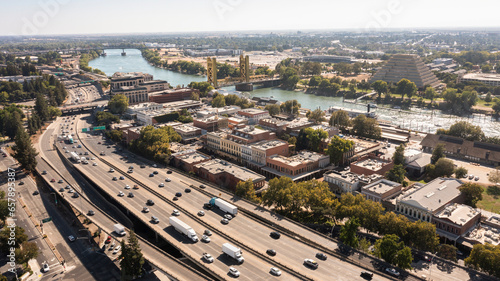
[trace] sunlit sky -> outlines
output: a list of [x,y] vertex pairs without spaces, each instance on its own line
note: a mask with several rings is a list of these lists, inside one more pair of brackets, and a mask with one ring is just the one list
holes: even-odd
[[132,0],[0,0],[0,35],[86,34],[111,33],[142,33],[212,31],[279,30],[343,29],[363,31],[390,28],[475,28],[500,27],[499,14],[500,0],[477,0],[473,1],[455,0],[283,0]]

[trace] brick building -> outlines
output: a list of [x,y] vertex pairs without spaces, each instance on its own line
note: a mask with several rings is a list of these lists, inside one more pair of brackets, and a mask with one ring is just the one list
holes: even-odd
[[481,213],[477,210],[467,205],[454,203],[448,204],[442,210],[433,215],[432,221],[436,226],[436,231],[440,236],[444,236],[451,239],[456,241],[458,237],[465,234],[478,225],[481,219]]
[[188,100],[191,99],[193,93],[195,93],[199,94],[199,90],[195,89],[186,88],[182,88],[180,89],[172,89],[154,92],[150,93],[149,96],[149,101],[159,103],[166,103],[184,100]]
[[373,154],[369,154],[360,158],[359,160],[350,164],[350,168],[352,173],[363,175],[368,175],[377,174],[382,176],[394,166],[392,160],[387,160],[377,157]]
[[195,170],[194,166],[200,163],[206,162],[211,160],[211,157],[201,153],[193,149],[188,149],[190,150],[187,150],[172,154],[172,162],[174,166],[187,172],[193,171]]
[[228,118],[219,116],[210,116],[212,117],[200,118],[195,118],[193,121],[193,126],[197,127],[208,132],[215,132],[228,127]]
[[270,117],[269,113],[267,110],[263,110],[256,108],[246,108],[248,109],[243,109],[237,112],[238,115],[248,119],[248,124],[252,125],[257,124],[258,124],[259,120],[262,119]]
[[395,197],[402,193],[402,185],[399,183],[391,181],[385,179],[381,179],[367,185],[361,187],[361,194],[364,194],[366,198],[373,201],[382,203],[382,202]]
[[319,176],[322,169],[329,165],[329,156],[324,155],[309,151],[301,151],[296,155],[289,157],[278,155],[274,155],[267,157],[266,166],[262,168],[262,173],[270,178],[285,176],[290,178],[294,181],[298,181],[309,180]]

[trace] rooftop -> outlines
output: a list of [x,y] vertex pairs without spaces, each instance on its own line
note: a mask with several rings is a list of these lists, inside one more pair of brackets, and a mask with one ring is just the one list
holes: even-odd
[[401,187],[401,184],[396,182],[390,181],[385,179],[381,179],[381,180],[376,181],[361,188],[363,190],[369,191],[373,193],[379,194],[383,194],[397,187]]
[[284,144],[288,145],[288,143],[284,141],[280,140],[265,140],[252,144],[251,147],[258,149],[265,150],[273,148],[284,145]]
[[342,172],[338,172],[332,171],[334,172],[326,173],[323,175],[326,177],[341,178],[342,180],[343,181],[352,183],[356,183],[362,181],[370,183],[370,182],[381,179],[382,177],[381,175],[375,174],[369,176],[363,175],[361,175],[354,173],[346,171]]
[[254,182],[258,181],[265,180],[265,177],[254,172],[246,168],[218,159],[214,159],[209,161],[201,163],[194,165],[198,168],[203,168],[207,170],[212,174],[217,174],[225,172],[231,174],[238,179],[242,181],[245,181],[251,178]]
[[460,195],[459,187],[464,183],[461,180],[453,178],[437,178],[421,187],[411,192],[404,195],[398,200],[404,203],[421,209],[425,209],[429,211],[433,211],[438,209],[455,198]]
[[182,124],[182,125],[175,126],[174,129],[175,131],[183,133],[194,132],[200,130],[200,129],[191,125],[186,124]]
[[304,150],[293,156],[287,157],[280,155],[273,155],[268,158],[282,163],[286,165],[295,167],[301,165],[299,164],[307,163],[311,163],[317,161],[318,161],[322,158],[327,156],[313,152]]
[[189,164],[196,163],[201,161],[205,161],[210,159],[210,156],[205,155],[200,153],[193,149],[188,150],[184,151],[171,155],[177,158],[182,160],[184,162]]
[[455,224],[463,226],[470,220],[476,216],[480,212],[475,209],[467,205],[453,203],[448,205],[442,210],[435,215],[436,217],[441,218],[445,218],[449,220]]
[[486,73],[468,73],[463,76],[463,79],[471,79],[489,81],[499,81],[500,83],[500,74]]
[[379,159],[373,158],[370,158],[355,162],[350,165],[353,165],[365,168],[366,169],[370,169],[374,171],[378,171],[382,169],[384,165],[389,163],[390,162]]

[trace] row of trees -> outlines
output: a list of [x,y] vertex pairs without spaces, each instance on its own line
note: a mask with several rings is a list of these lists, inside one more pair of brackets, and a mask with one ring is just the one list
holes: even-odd
[[381,131],[380,127],[377,122],[375,118],[368,118],[362,114],[352,119],[351,119],[346,111],[340,110],[332,113],[329,121],[329,125],[338,127],[340,130],[345,131],[352,126],[352,133],[359,136],[374,139],[381,139]]
[[242,108],[242,109],[254,107],[254,103],[245,98],[239,97],[238,95],[234,94],[230,94],[225,96],[220,94],[216,93],[212,101],[212,106],[215,107],[219,108],[225,106],[236,105]]
[[40,78],[37,78],[29,81],[25,80],[23,84],[16,82],[8,82],[6,81],[0,82],[0,103],[11,103],[28,99],[35,98],[36,94],[40,93],[47,96],[49,101],[50,105],[56,106],[61,105],[68,95],[62,83],[50,75],[44,75]]
[[489,274],[500,278],[500,245],[494,245],[487,243],[485,244],[475,244],[471,253],[468,257],[464,260],[466,265],[472,267],[477,270],[481,270]]

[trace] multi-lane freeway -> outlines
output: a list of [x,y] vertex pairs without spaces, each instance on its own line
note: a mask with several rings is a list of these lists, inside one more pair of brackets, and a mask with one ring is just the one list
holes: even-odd
[[[179,240],[179,243],[186,244],[185,240],[179,239],[180,236],[168,227],[168,218],[172,209],[181,209],[187,214],[183,214],[179,217],[184,220],[200,234],[206,229],[216,230],[233,241],[239,246],[255,249],[257,259],[253,261],[252,257],[241,266],[242,277],[248,275],[253,276],[260,273],[266,273],[261,277],[270,278],[269,270],[272,265],[279,267],[284,271],[288,269],[299,274],[299,278],[309,278],[317,280],[349,280],[358,279],[361,269],[356,266],[331,256],[325,261],[318,261],[320,265],[318,269],[312,270],[303,265],[304,259],[309,258],[316,260],[315,254],[320,251],[316,248],[287,235],[283,235],[278,241],[268,236],[274,229],[241,213],[227,225],[222,225],[220,221],[222,217],[220,213],[208,211],[202,219],[196,218],[196,214],[211,197],[193,187],[191,193],[185,194],[185,189],[191,185],[199,186],[200,183],[175,172],[167,175],[164,169],[153,168],[149,165],[143,169],[139,168],[141,162],[135,161],[131,157],[124,161],[123,154],[106,144],[100,137],[87,134],[78,134],[83,148],[66,147],[72,151],[83,152],[88,151],[95,158],[89,165],[75,164],[78,168],[92,176],[105,189],[109,189],[110,194],[114,194],[117,199],[128,205],[132,211],[148,220],[152,214],[160,218],[160,224],[164,223],[163,231]],[[133,186],[137,182],[131,181],[130,177],[143,184],[146,188],[142,187],[138,190],[132,190],[135,198],[117,197],[119,190],[128,194],[125,185]],[[112,181],[113,176],[119,177],[118,171],[114,173],[109,172],[109,168],[106,162],[124,171],[128,170],[129,166],[134,166],[134,172],[130,174],[124,174],[125,180]],[[152,199],[156,202],[161,202],[161,213],[151,207],[151,214],[143,214],[141,211],[148,199]],[[204,249],[198,250],[196,244],[184,248],[186,252],[201,256]],[[217,268],[217,261],[211,266],[227,272],[228,262],[221,258],[222,265]],[[76,124],[75,132],[88,125],[84,119]],[[277,253],[276,257],[271,257],[266,254],[266,249],[274,249]],[[212,250],[211,254],[216,256],[221,253],[220,244]],[[173,201],[176,192],[184,193],[179,201]],[[258,264],[247,271],[244,265],[254,262]],[[259,264],[261,259],[266,260],[270,259],[273,264]],[[160,173],[152,177],[148,176],[155,170]],[[376,276],[375,280],[387,279],[386,277]],[[211,243],[217,244],[219,240],[215,238]],[[99,155],[101,151],[106,152],[105,156]],[[160,182],[164,184],[163,188],[159,187]],[[245,252],[244,257],[252,256]],[[168,177],[170,182],[164,181]],[[226,238],[219,242],[224,243]],[[101,157],[106,163],[101,162]],[[98,166],[93,166],[93,161]],[[63,147],[68,145],[59,144]]]

